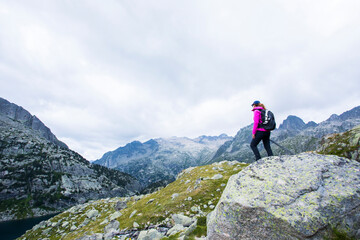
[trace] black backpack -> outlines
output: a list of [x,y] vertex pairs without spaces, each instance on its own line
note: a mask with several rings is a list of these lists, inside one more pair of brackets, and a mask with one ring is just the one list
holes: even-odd
[[271,111],[262,109],[261,111],[260,109],[261,115],[262,124],[261,122],[259,125],[260,128],[265,128],[263,129],[268,130],[270,131],[275,129],[276,128],[276,124],[274,115]]

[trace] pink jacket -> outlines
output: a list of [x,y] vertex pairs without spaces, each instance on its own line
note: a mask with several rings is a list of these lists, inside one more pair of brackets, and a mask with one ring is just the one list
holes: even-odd
[[260,107],[254,107],[252,111],[254,112],[254,123],[253,127],[252,134],[256,134],[257,131],[268,131],[263,128],[259,128],[258,126],[261,122],[262,124],[261,117],[261,112],[258,110],[262,110],[264,108]]

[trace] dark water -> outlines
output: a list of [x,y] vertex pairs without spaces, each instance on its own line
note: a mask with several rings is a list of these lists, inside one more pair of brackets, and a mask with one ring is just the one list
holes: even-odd
[[34,218],[21,220],[17,220],[4,222],[0,222],[0,239],[3,240],[13,240],[19,237],[24,234],[27,230],[29,230],[34,226],[42,221],[46,220],[56,215],[54,214],[55,215],[51,215],[40,217]]

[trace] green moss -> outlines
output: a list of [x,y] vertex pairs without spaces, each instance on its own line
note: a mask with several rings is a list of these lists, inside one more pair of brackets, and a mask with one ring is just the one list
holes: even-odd
[[330,236],[325,236],[324,239],[327,240],[355,240],[355,238],[351,237],[349,237],[347,233],[345,231],[337,229],[338,228],[332,228],[332,232]]
[[207,232],[206,217],[199,217],[197,220],[197,226],[194,231],[190,234],[188,239],[195,239],[195,237],[197,237],[206,236]]
[[175,234],[171,236],[162,238],[161,240],[176,240],[180,237],[180,233],[176,233],[178,234]]

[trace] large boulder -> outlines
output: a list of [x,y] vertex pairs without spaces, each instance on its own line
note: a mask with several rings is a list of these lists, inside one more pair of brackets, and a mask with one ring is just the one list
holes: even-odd
[[316,154],[305,153],[300,155],[290,156],[272,157],[261,159],[230,178],[226,188],[214,211],[207,218],[207,234],[209,240],[219,239],[223,240],[232,239],[321,239],[332,234],[335,229],[357,239],[360,239],[360,164],[355,161],[335,156],[328,156]]

